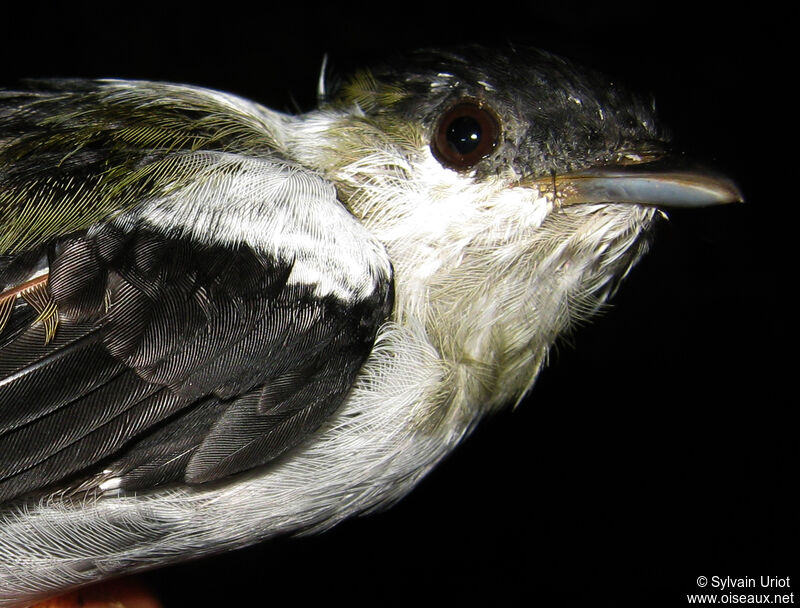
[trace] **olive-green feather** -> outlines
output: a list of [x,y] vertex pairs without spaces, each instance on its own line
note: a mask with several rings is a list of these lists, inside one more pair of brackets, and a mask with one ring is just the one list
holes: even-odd
[[348,106],[355,104],[366,112],[371,112],[377,109],[390,107],[409,96],[403,87],[377,80],[370,70],[359,70],[342,86],[334,104]]
[[11,254],[39,246],[57,236],[77,231],[127,210],[142,201],[160,195],[190,182],[201,168],[182,162],[188,152],[211,150],[262,157],[286,153],[277,134],[280,115],[230,95],[185,86],[145,82],[97,81],[48,81],[34,83],[31,91],[0,92],[0,254]]

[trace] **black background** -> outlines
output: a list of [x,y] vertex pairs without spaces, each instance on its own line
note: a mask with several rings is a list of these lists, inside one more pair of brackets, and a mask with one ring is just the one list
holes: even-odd
[[328,52],[335,70],[373,61],[396,49],[467,42],[534,44],[603,70],[656,97],[661,114],[687,153],[718,165],[736,179],[747,197],[746,205],[672,213],[657,231],[651,254],[637,266],[607,313],[560,344],[528,399],[487,422],[405,500],[387,512],[347,522],[319,537],[278,540],[218,557],[159,570],[145,577],[168,606],[267,605],[289,596],[295,604],[347,602],[354,605],[426,603],[556,606],[684,606],[698,576],[781,577],[797,575],[796,427],[794,423],[795,319],[796,94],[790,91],[796,72],[789,58],[788,16],[767,6],[704,12],[696,5],[531,6],[522,9],[500,2],[471,5],[371,3],[355,6],[240,6],[229,2],[184,6],[122,4],[61,8],[32,7],[3,17],[0,59],[2,85],[27,76],[112,76],[188,82],[234,92],[283,110],[312,108],[321,57]]

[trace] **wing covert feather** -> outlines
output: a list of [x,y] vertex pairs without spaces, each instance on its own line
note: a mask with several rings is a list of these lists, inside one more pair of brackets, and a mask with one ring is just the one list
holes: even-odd
[[16,253],[34,248],[61,234],[82,230],[116,213],[136,206],[143,196],[151,194],[160,187],[173,187],[187,172],[176,153],[203,150],[262,157],[286,157],[278,135],[281,115],[236,96],[197,87],[142,81],[94,80],[44,80],[27,82],[28,89],[0,93],[0,253]]

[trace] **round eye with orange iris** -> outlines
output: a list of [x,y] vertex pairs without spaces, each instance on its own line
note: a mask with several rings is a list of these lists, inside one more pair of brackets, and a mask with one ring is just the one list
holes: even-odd
[[499,140],[500,130],[497,120],[492,112],[483,104],[476,100],[464,100],[452,106],[444,112],[437,125],[431,146],[433,153],[442,164],[457,170],[469,169],[492,152]]

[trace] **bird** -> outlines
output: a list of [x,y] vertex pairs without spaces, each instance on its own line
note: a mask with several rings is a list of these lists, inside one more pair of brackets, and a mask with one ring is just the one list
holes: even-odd
[[317,109],[289,115],[232,94],[194,86],[153,81],[52,79],[26,81],[0,93],[0,606],[21,606],[98,580],[253,544],[281,534],[322,532],[349,517],[389,507],[406,495],[485,418],[527,395],[558,339],[602,310],[650,245],[652,230],[669,207],[698,207],[742,201],[741,193],[731,179],[682,157],[656,115],[654,103],[601,74],[539,49],[466,47],[415,51],[336,80],[321,70]]

